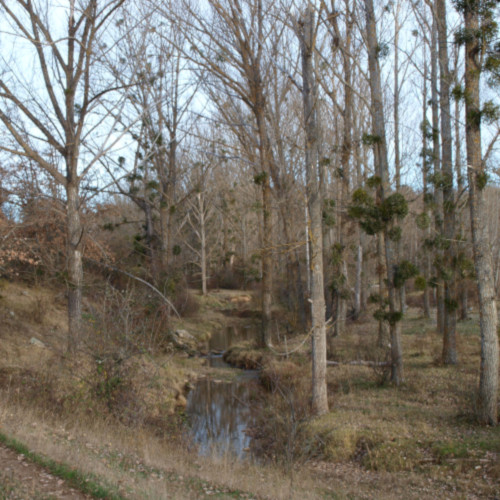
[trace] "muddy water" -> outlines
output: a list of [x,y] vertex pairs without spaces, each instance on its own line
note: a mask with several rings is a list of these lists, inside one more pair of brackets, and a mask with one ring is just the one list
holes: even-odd
[[[191,439],[196,444],[201,455],[208,455],[212,453],[219,455],[227,453],[234,455],[240,458],[249,457],[250,438],[246,432],[253,424],[253,417],[251,409],[252,393],[256,392],[257,382],[257,372],[245,371],[237,379],[229,382],[209,377],[202,378],[196,383],[194,388],[188,395],[186,412],[189,418]],[[230,347],[235,341],[248,340],[255,338],[256,333],[254,328],[242,328],[228,327],[227,329],[217,333],[210,338],[208,361],[211,367],[233,369],[222,360],[222,353]]]

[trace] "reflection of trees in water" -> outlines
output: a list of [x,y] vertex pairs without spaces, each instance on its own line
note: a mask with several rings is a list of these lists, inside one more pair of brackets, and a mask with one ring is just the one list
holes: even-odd
[[243,432],[252,422],[251,410],[245,403],[249,398],[250,388],[248,383],[223,383],[206,378],[198,382],[188,398],[187,412],[190,417],[193,440],[200,446],[200,453],[206,454],[214,448],[221,452],[230,451],[240,456],[244,454],[243,450],[249,446],[250,438]]
[[257,338],[257,333],[255,329],[250,326],[239,328],[235,326],[229,326],[224,329],[219,330],[212,333],[209,342],[209,350],[218,351],[224,351],[231,347],[235,341],[249,340],[253,340]]

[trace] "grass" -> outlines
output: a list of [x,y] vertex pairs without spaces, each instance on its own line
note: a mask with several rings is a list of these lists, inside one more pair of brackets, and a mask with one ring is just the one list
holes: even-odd
[[14,485],[6,484],[1,484],[0,482],[0,499],[5,499],[10,498],[13,493],[15,492],[16,488]]
[[103,484],[102,480],[91,474],[86,474],[64,463],[59,462],[32,451],[25,445],[19,441],[10,437],[0,432],[0,442],[14,451],[23,455],[30,461],[50,471],[51,474],[64,480],[71,486],[97,499],[116,500],[125,500],[125,498],[117,492],[113,486]]
[[[70,386],[67,368],[64,372],[59,364],[47,362],[49,350],[36,350],[23,335],[34,328],[31,316],[24,325],[22,307],[31,307],[33,297],[22,295],[18,286],[11,294],[8,284],[2,291],[9,308],[15,306],[10,297],[22,297],[26,304],[16,305],[16,321],[7,318],[8,332],[0,346],[7,354],[0,363],[3,384],[0,388],[0,421],[6,436],[13,436],[20,443],[29,443],[33,450],[18,450],[29,458],[27,451],[47,461],[43,467],[63,467],[61,473],[81,482],[120,486],[111,492],[131,498],[273,498],[429,498],[435,496],[465,498],[469,496],[494,497],[499,477],[500,430],[475,426],[473,411],[479,364],[479,333],[477,317],[459,324],[459,366],[443,367],[439,361],[442,342],[432,322],[419,317],[419,311],[411,309],[403,324],[403,346],[405,381],[401,387],[380,384],[380,372],[368,366],[342,365],[328,367],[328,382],[331,412],[324,416],[301,421],[295,444],[299,460],[284,470],[271,464],[239,464],[228,457],[200,459],[179,436],[179,428],[161,429],[143,424],[155,412],[162,423],[174,417],[169,413],[187,378],[209,373],[223,379],[240,371],[204,367],[202,358],[190,358],[174,353],[132,359],[123,363],[123,375],[131,378],[134,391],[140,398],[121,401],[132,411],[145,412],[146,417],[135,423],[120,421],[120,413],[95,412],[94,402],[83,397],[61,408],[40,404],[41,398],[50,393],[50,387],[44,383],[44,365],[50,368],[57,397]],[[289,388],[301,388],[279,407],[284,427],[308,404],[310,396],[309,347],[308,342],[286,362],[268,352],[264,357],[270,389],[269,405],[275,405],[280,396],[274,384],[275,380]],[[350,324],[345,335],[335,339],[334,360],[373,360],[376,326],[371,319]],[[200,318],[192,317],[183,327],[201,337],[212,328],[223,328],[229,324],[251,322],[249,318],[226,317],[219,310],[233,306],[224,295],[202,298]],[[242,361],[262,359],[262,352],[243,345],[233,350],[234,357]],[[27,384],[15,383],[15,374],[29,368],[32,372]],[[50,329],[50,318],[46,318],[43,326],[36,326],[41,341]],[[299,345],[304,336],[297,335],[288,337],[288,348]],[[40,383],[35,388],[41,397],[32,399],[29,384],[33,379]],[[274,438],[288,439],[287,429],[283,427]],[[57,308],[57,315],[63,317],[62,306]],[[284,351],[284,345],[275,345],[277,351]],[[55,334],[47,340],[57,341]]]
[[[331,399],[333,411],[310,424],[310,438],[321,442],[325,459],[336,462],[355,461],[370,470],[390,472],[411,471],[439,476],[454,469],[457,475],[450,478],[452,482],[470,475],[469,487],[473,487],[473,479],[479,483],[486,470],[492,482],[500,479],[499,470],[495,465],[500,449],[500,429],[479,427],[474,423],[473,403],[477,380],[479,340],[477,322],[473,320],[459,324],[459,366],[449,367],[440,365],[441,339],[436,333],[432,323],[419,317],[412,311],[413,316],[404,323],[403,340],[405,363],[405,383],[400,387],[378,386],[376,373],[368,367],[339,366],[329,369],[328,383],[334,395]],[[336,340],[337,348],[335,355],[340,359],[369,358],[372,324],[353,325],[349,335]],[[485,480],[484,491],[492,491]],[[476,489],[482,490],[478,483]]]

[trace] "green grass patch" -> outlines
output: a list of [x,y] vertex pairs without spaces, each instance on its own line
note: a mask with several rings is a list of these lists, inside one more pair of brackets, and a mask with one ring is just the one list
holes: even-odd
[[485,452],[500,453],[500,426],[496,426],[498,427],[492,428],[482,429],[478,430],[474,436],[468,437],[463,440],[464,445],[465,445],[471,450],[476,450],[480,452]]
[[435,443],[432,447],[432,451],[436,458],[441,461],[451,458],[465,458],[469,457],[469,448],[465,442],[461,441],[455,441],[449,440]]
[[68,484],[84,493],[89,494],[98,499],[115,500],[125,500],[125,498],[117,492],[115,487],[102,484],[98,477],[92,474],[83,473],[68,465],[51,459],[37,453],[31,451],[22,443],[0,432],[0,442],[16,452],[24,455],[29,461],[47,469],[52,474],[68,482]]
[[[500,435],[496,435],[497,436],[492,436],[490,440],[479,440],[477,443],[477,447],[483,451],[488,451],[496,453],[500,453]],[[497,433],[498,434],[498,430]]]

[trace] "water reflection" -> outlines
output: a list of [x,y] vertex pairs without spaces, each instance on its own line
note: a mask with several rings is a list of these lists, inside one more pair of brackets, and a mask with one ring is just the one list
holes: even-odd
[[238,328],[235,326],[229,326],[213,333],[212,334],[209,340],[209,351],[222,353],[228,349],[236,341],[254,340],[256,337],[256,331],[252,326],[248,325],[242,328]]
[[223,360],[223,354],[212,354],[211,351],[207,357],[209,367],[218,368],[230,368],[230,365]]
[[250,443],[250,437],[245,433],[246,429],[252,425],[253,421],[250,404],[252,384],[248,379],[254,375],[245,375],[245,381],[241,380],[230,382],[224,382],[207,377],[198,381],[195,387],[188,395],[187,408],[187,413],[190,418],[192,439],[198,445],[200,454],[207,455],[214,451],[218,454],[229,452],[241,458],[248,456],[248,450]]

